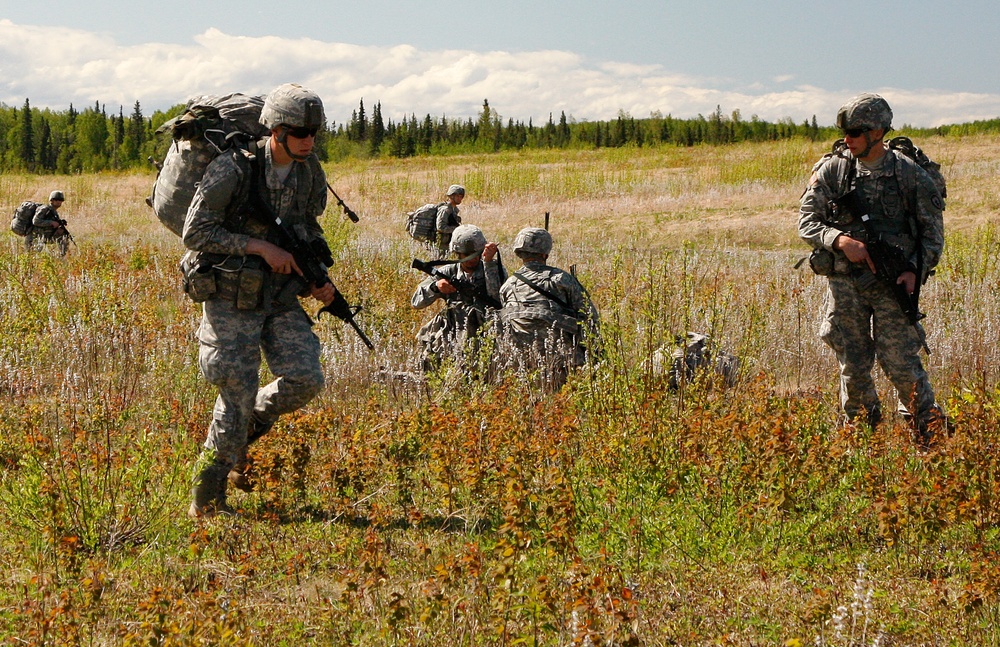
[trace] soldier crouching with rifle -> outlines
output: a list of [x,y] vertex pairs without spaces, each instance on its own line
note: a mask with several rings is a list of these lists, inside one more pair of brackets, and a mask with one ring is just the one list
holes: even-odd
[[460,225],[452,232],[449,248],[454,257],[452,261],[425,263],[414,259],[412,266],[430,275],[416,289],[411,299],[411,305],[417,309],[423,309],[440,300],[445,301],[445,308],[422,327],[416,336],[422,347],[421,356],[423,370],[428,371],[439,367],[441,360],[450,355],[462,360],[465,353],[474,353],[477,349],[476,343],[479,330],[489,317],[501,307],[499,297],[500,287],[507,278],[507,273],[500,259],[496,243],[488,242],[482,230],[475,225]]
[[[295,84],[285,84],[272,91],[264,101],[260,121],[272,134],[251,148],[254,156],[235,147],[210,162],[192,202],[184,225],[183,240],[189,251],[182,263],[187,293],[196,301],[204,301],[203,319],[199,331],[199,364],[205,378],[220,389],[204,448],[194,473],[191,518],[234,513],[226,498],[227,479],[243,490],[250,486],[243,473],[248,445],[264,435],[281,415],[299,409],[316,396],[325,384],[320,359],[320,342],[298,297],[307,294],[330,306],[339,294],[324,274],[303,279],[303,269],[281,236],[293,235],[312,248],[326,246],[318,219],[326,207],[326,177],[313,150],[316,136],[325,119],[322,101],[315,93]],[[259,370],[262,353],[275,380],[260,388]]]
[[917,446],[926,449],[945,420],[918,354],[926,346],[916,303],[920,285],[940,259],[944,243],[942,211],[945,203],[930,176],[911,159],[885,146],[883,139],[891,127],[892,113],[885,99],[875,94],[862,94],[848,101],[836,114],[848,151],[826,156],[816,164],[800,205],[799,235],[815,249],[809,261],[815,273],[827,276],[829,287],[827,312],[820,336],[834,351],[840,364],[841,402],[848,421],[863,421],[874,427],[882,418],[881,404],[871,375],[876,358],[896,390],[901,413],[913,424]]

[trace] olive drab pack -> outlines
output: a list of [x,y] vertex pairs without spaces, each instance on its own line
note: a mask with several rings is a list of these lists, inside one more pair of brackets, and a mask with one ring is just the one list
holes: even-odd
[[31,229],[34,215],[36,211],[42,204],[29,201],[24,201],[15,210],[11,223],[11,231],[19,236],[26,236]]
[[430,243],[436,242],[436,223],[437,213],[440,207],[448,203],[446,202],[428,203],[416,210],[407,213],[406,228],[411,237],[418,241]]
[[[927,173],[938,190],[942,199],[942,205],[947,195],[946,181],[940,169],[940,164],[932,160],[906,136],[898,136],[886,142],[889,149],[895,151],[912,160]],[[813,167],[813,173],[828,159],[835,156],[846,157],[847,149],[846,141],[839,139],[834,142],[831,152],[825,154]],[[912,211],[912,206],[908,202],[915,186],[916,179],[912,173],[902,173],[901,178],[904,200],[906,204],[907,211]]]
[[[929,159],[927,155],[907,137],[899,136],[892,139],[888,142],[889,148],[899,152],[911,159],[929,175],[939,192],[943,202],[947,195],[946,181],[940,169],[940,164]],[[914,178],[907,177],[903,181],[914,182]],[[906,192],[907,197],[910,192]]]
[[181,237],[187,211],[202,176],[209,163],[221,153],[234,147],[247,148],[252,141],[268,136],[269,130],[258,121],[265,101],[262,97],[233,93],[225,95],[200,96],[189,100],[182,114],[166,122],[158,129],[157,133],[171,132],[172,141],[163,161],[157,165],[159,170],[151,195],[146,201],[162,224],[175,234]]

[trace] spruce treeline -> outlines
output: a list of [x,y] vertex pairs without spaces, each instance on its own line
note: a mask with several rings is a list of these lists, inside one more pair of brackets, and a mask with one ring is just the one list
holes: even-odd
[[[347,123],[330,122],[320,136],[317,152],[327,160],[387,156],[402,158],[420,155],[438,155],[530,149],[587,149],[624,147],[721,145],[750,141],[756,142],[800,138],[832,142],[838,135],[836,128],[819,126],[815,117],[797,124],[789,118],[770,123],[755,116],[745,120],[738,109],[726,115],[719,106],[709,115],[683,119],[655,112],[645,118],[636,118],[623,111],[609,121],[576,121],[562,112],[541,124],[502,118],[485,99],[478,117],[462,119],[412,115],[399,120],[385,119],[380,101],[367,111],[363,98]],[[145,117],[138,100],[128,115],[122,106],[111,115],[99,101],[80,112],[71,104],[67,111],[39,110],[27,98],[20,108],[0,104],[0,172],[73,173],[132,169],[147,166],[147,158],[162,159],[170,140],[168,136],[156,135],[156,128],[185,109],[183,103]],[[905,129],[912,135],[958,135],[1000,131],[999,119],[927,129]]]

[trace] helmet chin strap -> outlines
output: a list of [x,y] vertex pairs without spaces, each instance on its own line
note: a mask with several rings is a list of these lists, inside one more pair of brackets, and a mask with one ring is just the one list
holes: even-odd
[[299,161],[303,161],[309,157],[292,153],[287,144],[287,129],[281,126],[280,132],[277,137],[277,141],[280,143],[286,154],[294,160]]

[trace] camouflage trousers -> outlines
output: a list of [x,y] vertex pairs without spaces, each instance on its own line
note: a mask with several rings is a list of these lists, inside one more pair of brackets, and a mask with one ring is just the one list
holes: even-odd
[[840,368],[840,389],[841,403],[847,418],[855,419],[865,410],[871,419],[877,421],[882,412],[872,375],[876,358],[897,392],[900,411],[912,415],[916,422],[921,422],[938,413],[933,390],[919,357],[919,352],[923,345],[924,335],[922,328],[911,324],[894,298],[889,287],[879,281],[872,281],[873,275],[830,275],[826,317],[820,332],[821,337],[835,352]]
[[[203,318],[199,332],[199,365],[206,380],[217,387],[219,391],[204,447],[215,451],[216,460],[231,467],[241,457],[247,442],[248,426],[252,417],[260,425],[272,425],[280,415],[297,410],[316,396],[323,387],[324,379],[319,359],[321,350],[319,339],[312,330],[312,322],[301,307],[278,313],[238,310],[230,300],[218,299],[205,301]],[[259,372],[262,353],[269,369],[276,379],[261,388]]]

